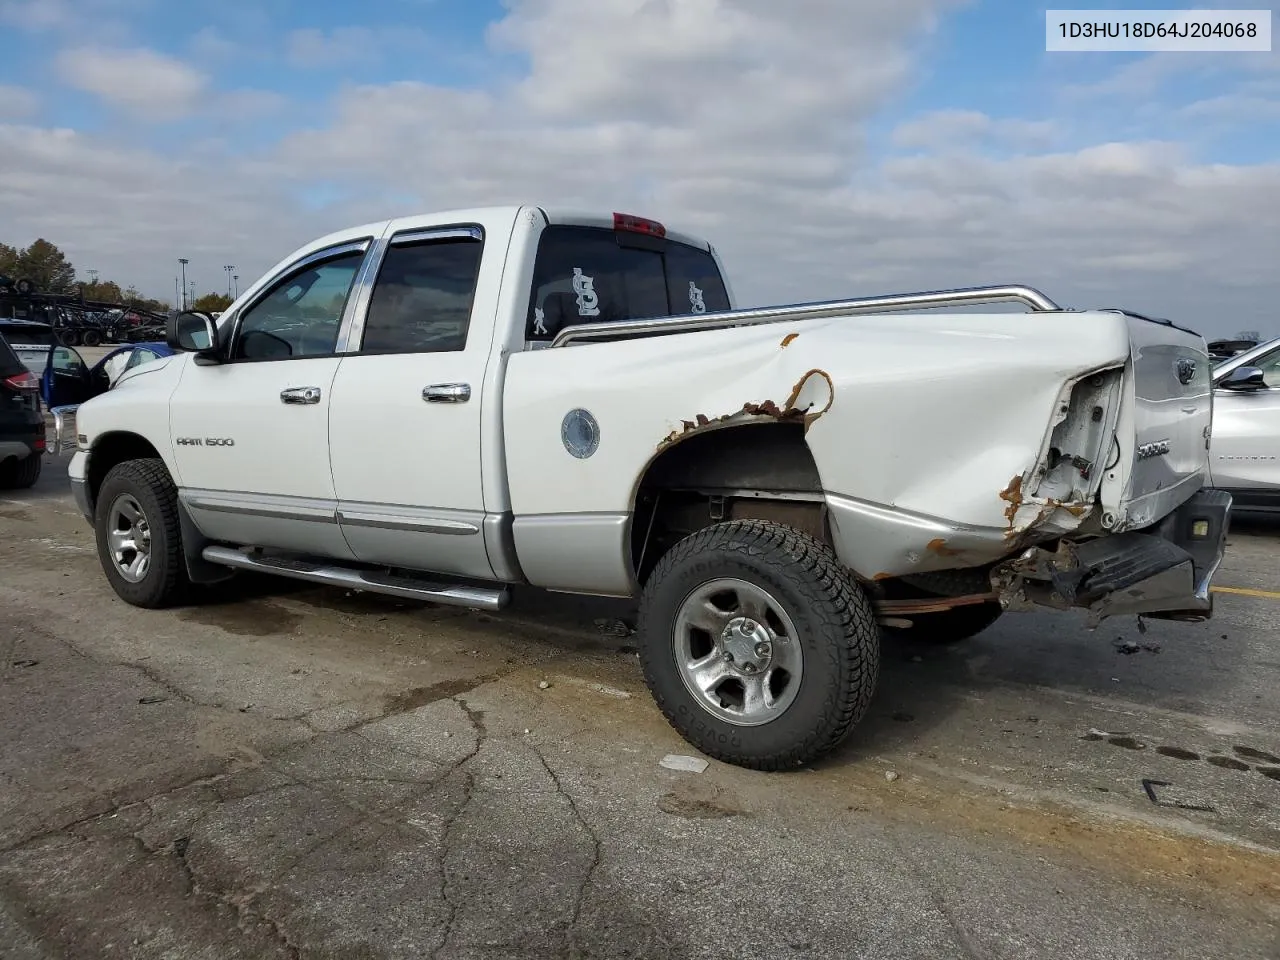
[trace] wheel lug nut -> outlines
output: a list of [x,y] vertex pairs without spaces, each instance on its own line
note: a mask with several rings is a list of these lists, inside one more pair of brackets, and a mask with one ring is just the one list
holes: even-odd
[[756,645],[755,649],[756,655],[763,658],[771,655],[771,648],[769,644],[765,643],[760,643]]
[[743,664],[743,669],[745,673],[752,674],[756,673],[757,669],[755,665],[751,663]]
[[733,654],[729,652],[725,652],[723,655],[724,662],[729,663],[734,663],[734,658]]
[[757,626],[755,622],[748,620],[742,624],[741,629],[744,634],[749,634],[755,632]]

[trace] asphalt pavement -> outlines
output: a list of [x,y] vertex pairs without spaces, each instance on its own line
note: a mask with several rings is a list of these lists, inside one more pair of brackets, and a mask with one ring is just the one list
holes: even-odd
[[1280,656],[1275,623],[1280,607],[1280,528],[1236,522],[1213,621],[1199,625],[1109,621],[1090,633],[1079,616],[1011,614],[978,639],[947,649],[887,638],[883,678],[871,714],[835,756],[793,774],[757,774],[712,761],[701,774],[666,769],[663,757],[694,753],[664,722],[644,687],[628,628],[629,606],[522,590],[504,614],[482,614],[264,578],[246,578],[195,607],[150,613],[120,603],[103,580],[89,530],[68,497],[64,458],[51,462],[38,488],[0,498],[0,957],[11,958],[496,958],[503,957],[910,958],[1280,958]]

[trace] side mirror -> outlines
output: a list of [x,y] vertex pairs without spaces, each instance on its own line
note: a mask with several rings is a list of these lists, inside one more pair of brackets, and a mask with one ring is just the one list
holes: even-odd
[[217,341],[217,332],[215,322],[209,314],[196,311],[188,311],[177,314],[168,321],[166,332],[166,344],[177,351],[192,352],[206,356],[211,356]]
[[1239,392],[1249,392],[1268,389],[1264,371],[1257,367],[1251,366],[1241,366],[1228,373],[1218,384],[1218,388]]

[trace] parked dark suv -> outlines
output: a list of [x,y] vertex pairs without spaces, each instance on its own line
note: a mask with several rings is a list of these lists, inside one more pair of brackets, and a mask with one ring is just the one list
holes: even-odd
[[32,487],[39,478],[44,458],[46,439],[45,425],[39,390],[41,380],[20,358],[0,331],[0,490]]

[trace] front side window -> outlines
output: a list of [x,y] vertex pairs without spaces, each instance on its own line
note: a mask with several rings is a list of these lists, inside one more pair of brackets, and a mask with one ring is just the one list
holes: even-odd
[[350,290],[365,255],[363,251],[355,251],[309,265],[287,276],[243,314],[232,359],[249,360],[269,360],[331,355],[335,349],[340,324]]
[[447,238],[392,245],[388,250],[377,277],[369,304],[361,350],[365,354],[392,353],[454,352],[465,349],[484,242],[477,238]]
[[549,340],[563,328],[574,325],[707,312],[728,309],[728,296],[713,258],[707,252],[675,241],[634,243],[611,229],[570,226],[552,226],[543,231],[535,263],[533,289],[526,329],[527,340]]
[[1265,382],[1268,388],[1273,389],[1280,388],[1280,349],[1262,357],[1255,365],[1263,371]]

